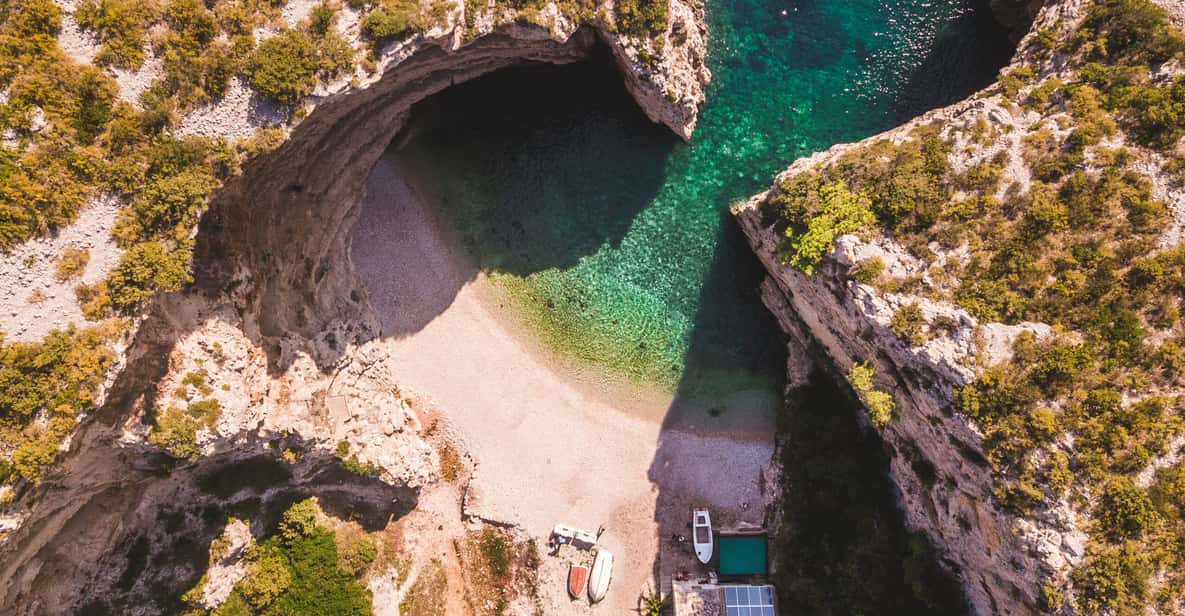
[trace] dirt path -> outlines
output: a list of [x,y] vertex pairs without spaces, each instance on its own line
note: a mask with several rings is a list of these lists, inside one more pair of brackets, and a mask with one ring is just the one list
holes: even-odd
[[[461,259],[446,231],[403,178],[397,162],[388,155],[375,168],[354,237],[352,260],[369,289],[371,302],[381,317],[399,385],[444,411],[454,437],[476,462],[465,505],[466,513],[492,521],[516,525],[542,542],[557,521],[590,530],[607,526],[601,545],[616,554],[611,593],[594,612],[620,614],[634,608],[638,595],[655,582],[660,538],[682,531],[691,504],[710,505],[721,510],[720,518],[735,523],[760,524],[763,500],[759,478],[772,453],[772,412],[756,430],[751,417],[739,432],[725,423],[681,422],[676,430],[658,420],[672,399],[649,395],[610,405],[611,396],[593,396],[570,380],[497,314],[485,279]],[[562,584],[571,551],[554,558],[545,557],[540,580],[548,613],[580,613],[588,608],[569,603]]]

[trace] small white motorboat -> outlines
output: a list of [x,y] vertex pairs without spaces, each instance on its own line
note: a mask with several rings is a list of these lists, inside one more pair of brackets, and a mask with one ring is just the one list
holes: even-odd
[[588,595],[591,603],[595,603],[599,602],[606,596],[611,577],[613,561],[613,553],[602,549],[597,552],[589,577],[588,586]]
[[713,555],[714,548],[712,527],[709,512],[706,510],[695,510],[693,513],[693,531],[692,533],[694,550],[697,558],[701,563],[706,565],[710,562]]

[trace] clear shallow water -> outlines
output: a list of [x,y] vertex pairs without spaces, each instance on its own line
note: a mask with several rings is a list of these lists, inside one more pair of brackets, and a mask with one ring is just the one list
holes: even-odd
[[694,138],[686,145],[646,120],[625,93],[610,63],[514,69],[450,89],[418,107],[400,157],[411,163],[483,270],[492,273],[525,318],[549,346],[640,382],[655,383],[694,397],[722,398],[741,390],[777,390],[782,367],[779,331],[756,295],[762,272],[727,213],[728,204],[766,188],[775,174],[796,158],[838,143],[864,138],[936,106],[952,102],[989,83],[1012,52],[1004,32],[992,21],[984,0],[821,1],[709,0],[710,66],[714,75]]

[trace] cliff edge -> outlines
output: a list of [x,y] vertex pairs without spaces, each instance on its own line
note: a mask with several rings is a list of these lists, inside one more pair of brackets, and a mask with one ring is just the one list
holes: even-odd
[[1182,605],[1179,542],[1182,536],[1182,467],[1180,274],[1181,224],[1185,203],[1179,170],[1185,117],[1172,110],[1181,99],[1181,60],[1185,55],[1178,3],[1135,0],[1046,2],[998,83],[963,102],[924,115],[884,134],[798,160],[770,188],[732,210],[767,272],[767,302],[787,331],[822,354],[825,363],[865,405],[867,424],[882,435],[909,525],[929,533],[978,613],[1181,613]]

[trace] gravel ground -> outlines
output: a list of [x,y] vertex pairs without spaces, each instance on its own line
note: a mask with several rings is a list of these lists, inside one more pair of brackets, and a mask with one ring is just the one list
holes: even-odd
[[[80,283],[92,284],[104,278],[107,272],[117,264],[122,252],[112,241],[110,235],[120,204],[113,198],[101,198],[95,200],[80,213],[78,220],[55,235],[34,239],[13,249],[11,253],[0,256],[0,328],[6,340],[37,341],[52,329],[62,329],[73,323],[82,324],[84,319],[73,289]],[[57,257],[68,247],[84,248],[89,252],[89,262],[80,278],[59,282],[54,275]],[[37,293],[43,300],[34,303],[29,300]]]

